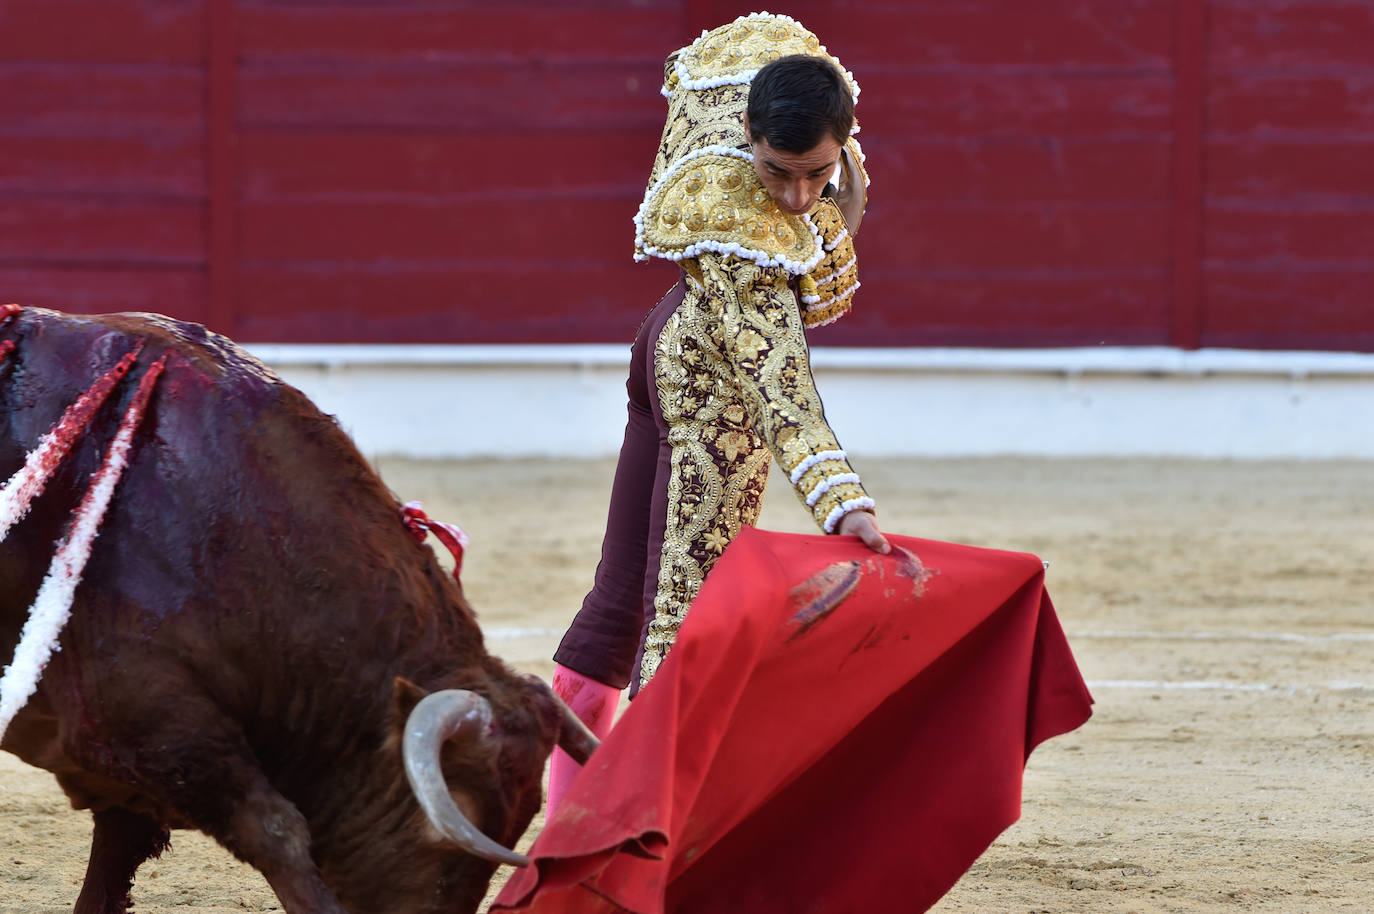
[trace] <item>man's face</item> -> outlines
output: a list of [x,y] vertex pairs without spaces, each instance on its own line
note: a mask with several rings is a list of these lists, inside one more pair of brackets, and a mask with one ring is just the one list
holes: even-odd
[[816,203],[835,170],[841,154],[841,145],[833,136],[827,135],[809,151],[797,153],[773,149],[764,137],[752,141],[755,171],[766,189],[779,208],[792,215],[799,215],[809,212]]

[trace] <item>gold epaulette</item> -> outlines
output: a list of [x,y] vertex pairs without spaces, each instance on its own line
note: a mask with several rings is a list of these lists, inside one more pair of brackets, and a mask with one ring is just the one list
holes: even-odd
[[708,252],[736,256],[769,267],[781,267],[794,276],[811,271],[825,254],[815,226],[806,218],[781,212],[758,179],[749,153],[731,147],[711,146],[689,153],[669,168],[649,191],[636,217],[636,259],[651,257],[680,261]]
[[838,208],[832,200],[822,199],[809,214],[810,220],[820,233],[822,257],[813,269],[799,280],[803,321],[808,328],[825,325],[837,320],[851,309],[854,295],[860,284],[857,278],[857,260],[852,237]]
[[754,13],[738,18],[733,22],[702,33],[698,39],[677,54],[670,72],[665,75],[665,95],[680,88],[699,90],[734,84],[748,84],[758,69],[781,56],[800,55],[823,57],[833,63],[844,76],[856,101],[860,91],[854,77],[830,54],[815,35],[790,16],[765,13]]

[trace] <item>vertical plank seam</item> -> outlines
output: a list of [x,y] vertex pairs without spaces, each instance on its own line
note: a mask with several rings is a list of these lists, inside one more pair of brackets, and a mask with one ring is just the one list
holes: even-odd
[[1178,0],[1176,12],[1173,252],[1171,324],[1169,330],[1170,344],[1186,350],[1200,347],[1203,310],[1202,257],[1205,240],[1204,208],[1205,192],[1204,155],[1206,80],[1207,0]]
[[230,336],[235,336],[237,275],[236,216],[236,15],[235,0],[208,0],[207,107],[207,204],[208,237],[207,268],[209,292],[208,324],[212,330]]
[[714,21],[715,11],[715,4],[709,0],[684,0],[684,33],[677,41],[668,41],[668,47],[662,54],[665,58],[669,51],[689,44],[697,39],[703,30],[709,30],[723,23]]

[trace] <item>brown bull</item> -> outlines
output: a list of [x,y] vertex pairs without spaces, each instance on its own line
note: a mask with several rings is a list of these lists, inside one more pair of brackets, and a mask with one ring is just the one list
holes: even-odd
[[[94,843],[76,914],[124,914],[137,866],[167,847],[170,828],[199,828],[262,872],[289,914],[446,914],[476,910],[497,861],[522,862],[509,850],[538,809],[543,764],[555,741],[584,757],[594,745],[542,682],[515,674],[486,652],[479,627],[456,582],[401,523],[397,502],[333,420],[233,344],[198,327],[150,315],[76,317],[40,309],[6,309],[0,319],[0,479],[26,476],[32,497],[0,543],[0,663],[12,657],[54,554],[75,538],[93,473],[110,471],[116,427],[129,429],[127,458],[70,604],[70,613],[35,686],[5,730],[0,747],[54,774],[74,805],[94,812]],[[59,444],[58,454],[30,459],[41,439]]]

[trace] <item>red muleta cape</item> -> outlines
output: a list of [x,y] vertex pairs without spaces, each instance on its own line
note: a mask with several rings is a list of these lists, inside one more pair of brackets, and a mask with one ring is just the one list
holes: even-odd
[[1044,587],[1043,564],[1034,556],[890,535],[894,555],[878,556],[850,538],[782,534],[745,528],[720,559],[692,607],[672,652],[593,756],[531,849],[532,865],[514,874],[491,909],[537,912],[752,912],[922,911],[934,903],[1019,814],[1023,766],[1033,747],[1088,720],[1091,701]]

